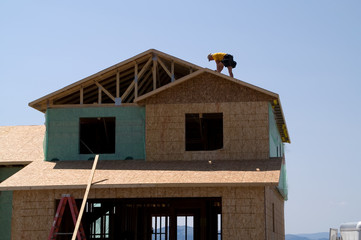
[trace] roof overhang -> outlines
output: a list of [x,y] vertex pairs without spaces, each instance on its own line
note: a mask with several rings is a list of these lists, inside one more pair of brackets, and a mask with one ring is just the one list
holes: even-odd
[[45,125],[38,125],[36,126],[0,126],[0,165],[4,166],[15,165],[26,165],[34,161],[40,161],[44,160],[43,145],[45,130]]
[[[196,187],[207,186],[211,187],[222,186],[277,186],[279,182],[282,158],[273,158],[262,160],[216,161],[176,161],[147,162],[139,160],[109,160],[99,161],[93,180],[93,188],[123,188],[146,187]],[[0,184],[0,190],[70,189],[85,189],[91,170],[93,161],[72,161],[50,162],[41,161],[43,162],[33,162]]]

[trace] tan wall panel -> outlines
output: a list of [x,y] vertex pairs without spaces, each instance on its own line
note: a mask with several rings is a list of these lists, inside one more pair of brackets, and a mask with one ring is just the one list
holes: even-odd
[[[188,197],[222,197],[222,232],[224,240],[237,240],[242,238],[255,239],[264,239],[265,234],[264,195],[264,187],[221,187],[209,188],[194,187],[192,188],[137,188],[115,189],[92,189],[90,198],[141,198]],[[50,231],[55,211],[55,199],[59,199],[63,193],[71,194],[77,198],[82,198],[84,191],[70,190],[54,190],[14,191],[12,231],[12,240],[24,239],[25,240],[46,239]]]
[[164,104],[195,103],[212,103],[235,102],[273,101],[271,100],[276,99],[263,93],[241,85],[208,73],[204,73],[166,90],[161,92],[142,101],[139,103],[146,104]]
[[[264,159],[269,157],[268,111],[268,102],[229,102],[216,104],[210,103],[178,104],[168,104],[146,105],[146,157],[148,161],[203,160],[225,160],[258,159]],[[223,112],[223,125],[224,145],[223,149],[212,151],[185,151],[185,113],[214,113],[217,112]]]
[[[285,238],[285,234],[284,213],[284,200],[281,196],[278,191],[275,187],[266,187],[266,216],[267,240],[284,240]],[[274,209],[273,211],[273,207],[274,205]]]

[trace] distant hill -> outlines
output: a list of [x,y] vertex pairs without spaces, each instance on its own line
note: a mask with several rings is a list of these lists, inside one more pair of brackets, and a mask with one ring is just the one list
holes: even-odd
[[329,240],[329,232],[320,232],[322,233],[304,234],[286,234],[285,239],[286,240]]
[[[177,226],[177,239],[184,239],[193,240],[193,228],[191,227],[187,227],[187,237],[186,239],[185,232],[186,226]],[[158,234],[160,232],[165,233],[165,228],[161,228],[163,229],[157,229]],[[153,240],[155,240],[155,236],[153,234],[152,239]],[[163,239],[164,239],[164,235],[160,238]]]
[[[321,233],[303,234],[286,234],[285,236],[285,240],[329,240],[329,232],[319,232]],[[185,239],[185,226],[178,226],[177,239]],[[190,240],[193,240],[193,228],[191,227],[187,227],[188,238],[186,239]],[[162,230],[158,229],[157,231],[159,234],[160,230],[162,233],[165,233],[165,228],[160,229]],[[153,235],[152,240],[155,240],[154,236]]]

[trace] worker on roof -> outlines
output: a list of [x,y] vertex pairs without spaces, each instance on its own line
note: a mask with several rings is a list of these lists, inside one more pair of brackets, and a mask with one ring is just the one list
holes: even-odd
[[220,52],[216,53],[210,53],[207,58],[208,58],[209,61],[214,60],[215,60],[217,68],[216,71],[220,73],[223,69],[223,67],[227,67],[229,72],[230,77],[233,77],[232,68],[235,68],[237,63],[233,60],[233,56],[229,54]]

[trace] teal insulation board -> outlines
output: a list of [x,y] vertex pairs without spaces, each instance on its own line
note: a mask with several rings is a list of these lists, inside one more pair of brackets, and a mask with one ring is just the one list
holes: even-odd
[[[11,228],[12,208],[12,196],[13,192],[11,191],[0,191],[0,240],[10,240],[11,238]],[[21,166],[0,166],[0,182],[4,181],[6,179],[18,171],[23,167]]]
[[100,154],[100,160],[108,160],[145,159],[145,107],[135,106],[115,106],[113,107],[95,107],[73,108],[69,108],[47,109],[46,114],[46,132],[44,148],[45,158],[46,161],[79,160],[88,160],[94,158],[94,154],[80,154],[80,118],[115,118],[115,153],[106,153]]
[[269,143],[270,153],[270,157],[282,157],[284,153],[284,146],[278,129],[273,111],[271,104],[269,104]]
[[[275,118],[271,104],[269,104],[269,141],[270,153],[270,157],[283,157],[284,155],[284,145],[281,138],[276,122]],[[278,185],[278,189],[281,194],[286,201],[288,198],[288,185],[287,180],[286,165],[287,164],[283,163],[282,164],[279,183]]]

